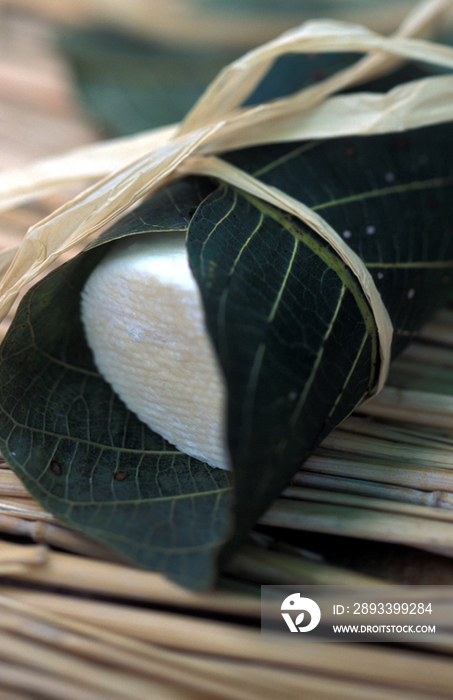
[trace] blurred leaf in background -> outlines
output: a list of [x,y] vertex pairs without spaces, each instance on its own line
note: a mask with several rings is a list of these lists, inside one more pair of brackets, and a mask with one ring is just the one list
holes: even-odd
[[79,30],[62,30],[59,44],[69,62],[82,102],[98,124],[112,134],[129,134],[181,120],[210,82],[224,65],[238,57],[239,53],[228,49],[197,50],[192,48],[176,48],[157,43],[153,44],[108,30]]

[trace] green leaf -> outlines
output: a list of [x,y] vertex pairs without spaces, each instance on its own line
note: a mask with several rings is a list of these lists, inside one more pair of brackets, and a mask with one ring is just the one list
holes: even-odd
[[[72,29],[60,33],[59,46],[71,68],[81,101],[100,126],[112,133],[128,134],[179,121],[183,118],[221,68],[238,57],[237,51],[222,49],[179,48],[146,42],[106,30]],[[244,104],[251,105],[289,94],[330,75],[336,71],[349,65],[357,58],[357,54],[323,54],[309,57],[299,54],[289,54],[279,58]]]
[[385,303],[395,328],[393,355],[397,355],[438,307],[450,299],[453,280],[453,166],[444,153],[453,136],[452,122],[401,133],[364,137],[344,138],[319,142],[288,144],[245,149],[223,157],[267,183],[276,186],[314,209],[346,240],[348,244],[365,262]]
[[357,280],[328,245],[306,227],[256,199],[224,187],[215,192],[199,207],[189,227],[188,238],[189,259],[202,292],[208,327],[222,365],[229,389],[228,410],[228,442],[235,471],[236,491],[236,539],[241,539],[286,484],[301,463],[327,433],[355,408],[371,388],[377,363],[377,333],[373,317]]
[[[29,292],[21,305],[1,350],[0,381],[0,441],[2,453],[21,478],[33,496],[64,523],[112,546],[127,559],[141,566],[163,571],[183,585],[194,588],[210,586],[215,581],[217,550],[229,531],[231,474],[208,466],[180,452],[143,424],[129,411],[97,372],[85,340],[79,312],[80,293],[88,275],[109,247],[104,245],[88,251],[50,274]],[[165,193],[143,207],[140,216],[131,215],[114,228],[104,240],[167,227],[182,230],[187,227],[187,207],[196,206],[207,185],[194,181],[174,186],[171,200]],[[146,225],[146,210],[151,223]]]
[[61,31],[59,45],[69,64],[83,104],[99,125],[114,134],[130,134],[181,120],[196,101],[207,85],[225,65],[238,57],[238,52],[220,48],[210,50],[168,47],[156,43],[152,44],[107,30],[78,30]]
[[[377,360],[376,329],[359,285],[330,248],[307,228],[264,203],[223,186],[200,205],[188,231],[188,255],[203,295],[209,328],[229,386],[228,426],[229,446],[235,470],[236,490],[235,510],[236,522],[235,544],[267,508],[315,446],[358,405],[373,383]],[[401,134],[245,149],[225,158],[319,211],[365,261],[377,284],[395,327],[394,355],[399,352],[438,306],[450,298],[453,285],[453,172],[450,161],[444,158],[445,146],[453,136],[452,123]]]

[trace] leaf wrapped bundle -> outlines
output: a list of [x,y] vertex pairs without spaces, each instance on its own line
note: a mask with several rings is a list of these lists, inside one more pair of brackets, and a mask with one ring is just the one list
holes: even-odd
[[[302,223],[243,192],[196,177],[173,184],[110,229],[94,247],[40,281],[24,299],[1,349],[1,450],[35,497],[66,524],[105,541],[140,565],[162,570],[185,585],[202,586],[212,582],[217,552],[231,536],[230,494],[232,475],[177,452],[130,413],[98,374],[83,335],[79,312],[80,292],[90,272],[115,238],[146,232],[187,231],[188,255],[203,298],[207,324],[229,386],[228,439],[234,470],[234,541],[242,538],[316,445],[368,395],[374,383],[379,360],[377,332],[372,313],[356,278],[329,245]],[[437,306],[451,295],[453,275],[453,170],[443,154],[453,128],[449,123],[400,134],[258,148],[229,154],[226,158],[322,211],[324,216],[363,258],[378,286],[395,326],[394,353],[398,352]]]
[[[182,584],[199,589],[213,584],[219,561],[227,557],[322,439],[374,390],[382,372],[382,339],[365,285],[335,246],[308,223],[245,190],[220,180],[191,177],[169,184],[102,235],[87,250],[40,281],[23,300],[1,348],[0,383],[0,443],[3,454],[33,495],[65,524],[107,543],[137,565],[159,570]],[[453,258],[453,170],[444,153],[453,126],[448,122],[397,133],[346,137],[254,147],[223,154],[224,162],[321,216],[367,269],[394,326],[393,355],[400,351],[431,313],[451,295]],[[188,258],[203,299],[207,327],[228,385],[227,440],[235,476],[180,453],[131,414],[99,374],[85,339],[80,314],[80,294],[89,275],[117,238],[169,231],[186,232]]]

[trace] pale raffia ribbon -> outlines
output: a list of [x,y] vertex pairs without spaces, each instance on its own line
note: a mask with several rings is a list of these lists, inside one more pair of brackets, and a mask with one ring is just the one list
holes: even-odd
[[[452,8],[453,0],[425,0],[416,6],[392,37],[384,37],[361,26],[334,21],[309,22],[250,52],[225,68],[213,82],[181,124],[105,145],[94,145],[91,160],[89,148],[33,166],[13,175],[8,183],[8,173],[0,177],[0,206],[22,201],[28,197],[58,188],[58,172],[65,172],[62,185],[104,175],[103,178],[30,229],[24,239],[0,285],[0,318],[4,318],[22,288],[64,253],[83,241],[144,196],[188,173],[213,175],[298,217],[329,242],[357,277],[371,306],[378,328],[381,359],[380,372],[373,393],[381,389],[387,376],[393,329],[386,309],[370,275],[362,262],[324,219],[303,204],[214,156],[223,151],[266,143],[395,132],[453,119],[453,75],[431,77],[398,86],[386,94],[357,93],[339,96],[333,93],[383,74],[405,60],[412,59],[453,70],[453,49],[417,38],[440,19],[445,11]],[[289,52],[361,52],[368,54],[352,66],[291,96],[252,107],[239,107],[258,84],[277,57]]]

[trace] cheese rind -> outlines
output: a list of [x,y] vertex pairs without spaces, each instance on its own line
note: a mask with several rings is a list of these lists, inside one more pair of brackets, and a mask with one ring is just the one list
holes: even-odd
[[216,467],[230,469],[230,462],[225,442],[225,413],[226,389],[223,374],[205,325],[204,314],[200,292],[189,266],[183,232],[134,235],[118,242],[101,261],[88,278],[82,293],[82,318],[88,343],[93,352],[95,362],[100,372],[127,406],[145,423],[182,451]]

